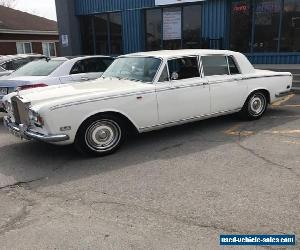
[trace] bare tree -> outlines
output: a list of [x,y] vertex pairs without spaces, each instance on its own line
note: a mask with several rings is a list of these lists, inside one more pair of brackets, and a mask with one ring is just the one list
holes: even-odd
[[0,0],[0,5],[3,6],[11,8],[14,8],[16,6],[17,2],[17,0]]

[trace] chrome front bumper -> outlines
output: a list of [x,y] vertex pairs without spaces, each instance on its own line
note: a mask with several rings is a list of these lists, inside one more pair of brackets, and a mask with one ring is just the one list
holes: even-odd
[[9,117],[5,116],[3,119],[4,125],[10,132],[12,134],[20,138],[30,140],[36,140],[51,143],[53,143],[65,141],[69,139],[68,135],[59,134],[61,135],[46,135],[35,132],[27,128],[22,124],[18,125],[12,122]]

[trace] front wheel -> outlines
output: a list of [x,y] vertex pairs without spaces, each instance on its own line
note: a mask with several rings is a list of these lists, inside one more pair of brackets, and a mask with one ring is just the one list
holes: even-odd
[[262,92],[258,91],[250,95],[245,103],[243,108],[240,113],[241,117],[250,120],[256,120],[261,118],[267,109],[268,103],[266,95]]
[[75,143],[76,149],[82,153],[97,156],[104,156],[113,153],[118,150],[124,141],[126,132],[123,125],[123,121],[116,116],[108,115],[106,116],[96,116],[89,119],[82,124],[76,136]]

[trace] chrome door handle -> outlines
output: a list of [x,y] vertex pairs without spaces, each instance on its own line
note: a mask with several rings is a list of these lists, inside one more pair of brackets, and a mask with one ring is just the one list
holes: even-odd
[[209,82],[203,82],[203,85],[209,85]]
[[81,80],[86,81],[90,80],[89,79],[88,77],[81,77]]

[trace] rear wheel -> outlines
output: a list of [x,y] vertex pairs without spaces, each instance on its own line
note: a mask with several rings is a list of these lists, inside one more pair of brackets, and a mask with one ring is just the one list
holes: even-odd
[[119,117],[112,115],[100,115],[91,118],[84,122],[79,129],[75,141],[75,145],[76,149],[82,153],[97,156],[104,156],[113,153],[119,149],[125,139],[125,132],[123,121]]
[[267,98],[265,94],[266,93],[260,92],[262,91],[259,91],[255,92],[249,96],[243,108],[240,113],[241,117],[250,120],[256,120],[261,118],[265,112],[267,108],[268,104]]

